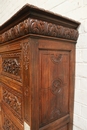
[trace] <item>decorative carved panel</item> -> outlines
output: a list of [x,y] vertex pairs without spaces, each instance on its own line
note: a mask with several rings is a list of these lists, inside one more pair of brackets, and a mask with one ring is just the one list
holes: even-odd
[[7,117],[4,113],[4,118],[3,116],[4,119],[3,124],[2,128],[3,126],[3,130],[19,130],[19,128]]
[[22,70],[21,65],[22,60],[21,57],[21,53],[16,52],[14,53],[8,53],[10,54],[6,53],[8,54],[3,54],[2,57],[2,74],[14,79],[18,80],[19,81],[23,80],[21,78],[21,68]]
[[16,58],[12,59],[10,58],[8,59],[4,59],[2,65],[4,73],[5,72],[11,73],[11,74],[15,75],[19,75],[20,68],[20,64]]
[[13,90],[10,90],[6,89],[5,85],[3,85],[3,93],[2,94],[3,98],[3,102],[11,109],[14,114],[14,115],[18,115],[16,116],[22,120],[22,99],[19,93],[15,94],[17,93],[13,92]]
[[[62,117],[68,113],[68,101],[69,101],[68,97],[69,77],[69,54],[68,52],[58,51],[40,51],[40,60],[41,68],[39,69],[43,70],[40,72],[41,81],[40,88],[40,127],[41,127],[53,121]],[[67,99],[65,98],[67,97]],[[65,100],[66,99],[66,102]]]

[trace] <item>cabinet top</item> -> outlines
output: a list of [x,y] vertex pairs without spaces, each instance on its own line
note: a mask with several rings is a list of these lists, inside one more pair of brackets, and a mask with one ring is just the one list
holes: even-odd
[[2,43],[16,38],[27,34],[35,34],[48,36],[61,38],[66,39],[72,40],[76,41],[78,37],[78,33],[77,29],[80,24],[80,23],[74,20],[72,20],[68,18],[64,17],[60,15],[43,9],[41,9],[37,7],[32,5],[27,4],[24,6],[15,14],[7,21],[2,25],[0,27],[0,43]]

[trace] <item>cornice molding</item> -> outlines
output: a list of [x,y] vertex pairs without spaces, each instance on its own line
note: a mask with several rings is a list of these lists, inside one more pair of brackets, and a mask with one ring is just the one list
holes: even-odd
[[14,39],[28,34],[36,34],[41,35],[54,37],[59,38],[67,39],[76,41],[78,37],[78,31],[74,29],[69,28],[55,24],[39,20],[30,18],[27,19],[22,22],[21,22],[15,26],[6,31],[0,35],[0,43],[3,43]]

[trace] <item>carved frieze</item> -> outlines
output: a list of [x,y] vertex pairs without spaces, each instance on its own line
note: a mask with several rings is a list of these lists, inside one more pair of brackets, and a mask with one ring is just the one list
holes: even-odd
[[21,98],[20,97],[15,95],[7,90],[8,89],[3,88],[3,100],[12,110],[13,108],[13,112],[14,111],[20,116],[21,115],[22,107]]
[[2,65],[3,71],[17,76],[19,75],[20,68],[20,64],[18,60],[15,58],[6,58],[8,59],[4,59]]
[[18,130],[20,129],[16,126],[15,125],[5,114],[4,116],[3,129],[6,130]]
[[0,36],[0,43],[3,43],[10,40],[14,39],[18,37],[23,36],[27,34],[37,34],[41,35],[54,37],[67,39],[76,41],[78,37],[78,32],[77,30],[65,27],[55,24],[39,20],[30,18],[27,19],[15,26],[11,28],[2,34]]

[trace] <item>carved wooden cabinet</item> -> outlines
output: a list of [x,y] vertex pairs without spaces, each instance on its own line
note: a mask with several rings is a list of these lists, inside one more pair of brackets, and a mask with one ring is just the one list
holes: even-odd
[[80,23],[61,16],[35,7],[30,5],[26,5],[19,11],[10,19],[0,27],[0,78],[1,100],[1,130],[72,130],[73,116],[74,87],[75,62],[75,45],[78,37],[78,33],[77,29]]

